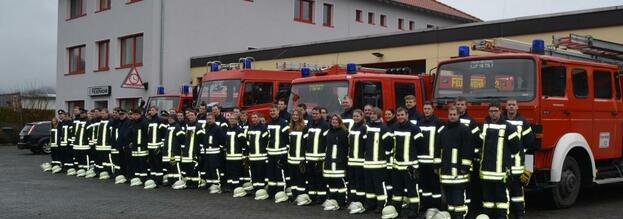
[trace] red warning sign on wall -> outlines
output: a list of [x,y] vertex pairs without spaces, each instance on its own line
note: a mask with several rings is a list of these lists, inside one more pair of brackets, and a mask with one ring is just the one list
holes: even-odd
[[144,89],[144,86],[141,78],[136,68],[132,68],[126,77],[121,87],[124,88]]

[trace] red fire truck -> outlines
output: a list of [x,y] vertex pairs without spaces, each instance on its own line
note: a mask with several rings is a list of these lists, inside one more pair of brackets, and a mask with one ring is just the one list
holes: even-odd
[[364,105],[369,104],[384,109],[395,108],[399,106],[404,106],[404,97],[408,95],[415,95],[417,100],[417,105],[421,111],[422,104],[425,100],[430,99],[432,83],[431,76],[427,74],[413,74],[409,75],[410,72],[395,72],[401,74],[390,74],[385,70],[359,67],[355,64],[349,64],[345,66],[334,65],[329,68],[320,70],[318,68],[312,75],[312,69],[306,68],[301,69],[302,78],[296,79],[292,81],[292,87],[288,105],[290,112],[299,103],[305,103],[309,109],[317,106],[326,107],[329,113],[337,113],[342,112],[341,102],[346,94],[353,99],[353,107],[362,109]]
[[487,102],[498,99],[503,101],[512,96],[519,101],[519,112],[530,121],[537,136],[538,152],[526,155],[526,168],[533,173],[529,188],[546,190],[551,197],[554,206],[561,208],[568,207],[574,204],[581,187],[618,182],[623,182],[623,101],[621,95],[621,85],[620,76],[622,68],[616,63],[623,63],[623,45],[596,39],[591,37],[572,34],[564,37],[554,37],[553,46],[545,47],[543,40],[535,40],[532,44],[502,39],[475,41],[474,49],[495,53],[469,57],[469,47],[463,46],[459,49],[460,57],[438,63],[433,99],[442,110],[437,111],[441,114],[447,112],[445,103],[463,95],[468,101],[468,113],[478,121],[482,122],[487,113]]
[[157,95],[149,97],[146,106],[146,110],[153,105],[157,106],[159,110],[164,110],[175,109],[180,112],[183,109],[193,106],[194,100],[193,96],[190,91],[190,85],[182,85],[180,93],[165,93],[165,87],[160,85],[157,89]]
[[288,99],[292,80],[299,77],[299,73],[295,71],[281,70],[261,70],[252,68],[252,58],[242,58],[239,63],[227,64],[222,65],[218,62],[214,62],[208,63],[209,71],[204,75],[199,93],[197,99],[197,104],[205,103],[209,106],[217,104],[223,108],[223,113],[227,117],[235,107],[245,110],[250,113],[257,112],[261,112],[266,118],[270,118],[268,112],[270,105],[280,98]]

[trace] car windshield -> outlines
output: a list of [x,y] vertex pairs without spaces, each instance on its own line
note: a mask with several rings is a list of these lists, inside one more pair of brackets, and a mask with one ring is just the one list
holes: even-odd
[[318,82],[298,84],[293,84],[288,103],[288,110],[291,112],[295,106],[301,103],[306,104],[307,108],[310,109],[317,106],[327,108],[329,113],[342,112],[341,103],[342,98],[348,93],[348,81],[327,81],[325,82]]
[[179,102],[179,97],[173,96],[160,96],[156,97],[150,97],[148,101],[147,108],[148,109],[152,106],[156,106],[161,110],[166,110],[174,108],[177,109]]
[[509,97],[513,97],[520,101],[528,101],[533,99],[535,94],[535,62],[531,59],[498,59],[476,60],[447,63],[440,66],[438,72],[436,80],[434,98],[438,100],[443,99],[453,99],[459,96],[463,96],[469,101],[480,101],[494,99],[505,99]]
[[221,80],[207,81],[203,82],[200,94],[199,95],[198,104],[204,103],[208,105],[213,105],[218,104],[224,108],[232,108],[237,106],[239,95],[241,81],[236,79],[237,80]]

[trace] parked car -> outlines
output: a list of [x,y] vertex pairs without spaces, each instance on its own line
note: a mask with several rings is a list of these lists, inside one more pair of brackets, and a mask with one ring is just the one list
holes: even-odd
[[19,149],[30,149],[33,153],[38,154],[42,153],[49,154],[51,150],[49,143],[51,124],[49,121],[40,121],[26,124],[20,132],[19,135],[19,140],[17,145]]

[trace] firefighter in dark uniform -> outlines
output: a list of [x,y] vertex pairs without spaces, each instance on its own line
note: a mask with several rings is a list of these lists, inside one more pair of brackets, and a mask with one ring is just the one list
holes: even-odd
[[506,218],[509,207],[508,196],[506,188],[506,182],[512,163],[512,155],[519,153],[521,147],[518,133],[515,126],[511,124],[501,117],[500,103],[496,101],[492,101],[488,106],[489,115],[486,119],[481,132],[480,137],[482,141],[481,150],[481,158],[480,175],[483,192],[483,211],[490,218]]
[[71,122],[69,126],[68,133],[68,148],[66,156],[66,160],[67,162],[63,165],[67,165],[66,176],[75,176],[77,171],[76,171],[78,167],[76,163],[76,153],[73,148],[75,142],[76,130],[78,130],[79,125],[81,122],[81,116],[82,108],[77,106],[73,108],[73,112]]
[[347,180],[349,191],[349,197],[350,205],[348,206],[349,214],[356,214],[365,212],[365,188],[364,167],[363,169],[365,151],[366,139],[364,138],[367,131],[367,127],[363,111],[359,109],[355,109],[353,112],[353,124],[349,132],[349,153],[347,165],[348,165],[347,172]]
[[50,133],[49,134],[50,136],[48,142],[50,147],[51,153],[50,152],[51,160],[49,163],[47,162],[41,165],[42,170],[45,172],[53,172],[53,169],[56,169],[58,173],[59,172],[62,171],[60,158],[59,153],[58,145],[59,140],[58,129],[59,120],[55,117],[53,117],[51,121]]
[[228,119],[229,123],[226,129],[226,140],[224,145],[226,160],[226,165],[225,167],[228,187],[228,190],[233,189],[233,197],[243,197],[247,195],[245,189],[241,187],[241,182],[243,179],[243,161],[245,158],[247,147],[247,142],[246,137],[242,129],[238,124],[238,115],[231,115]]
[[205,140],[200,151],[201,157],[201,172],[202,179],[204,179],[209,186],[209,190],[210,194],[221,193],[221,174],[224,174],[224,169],[222,166],[223,149],[222,145],[225,138],[224,133],[220,126],[216,125],[214,113],[209,113],[206,115],[205,134]]
[[416,97],[413,95],[408,95],[404,97],[405,105],[405,109],[407,110],[408,116],[409,121],[414,124],[417,125],[418,121],[423,117],[421,115],[418,111],[417,113],[416,101]]
[[228,120],[222,115],[221,111],[221,107],[217,105],[213,105],[211,109],[212,112],[215,116],[216,124],[221,127],[225,129],[228,125]]
[[465,201],[465,190],[468,185],[470,178],[470,169],[472,165],[473,147],[473,138],[468,127],[459,122],[459,117],[457,107],[451,106],[448,110],[448,124],[439,128],[437,131],[435,152],[434,156],[436,171],[439,175],[440,181],[444,191],[446,201],[448,205],[447,208],[453,219],[463,219],[468,210]]
[[288,186],[291,188],[292,196],[295,197],[295,201],[296,205],[301,206],[308,205],[312,203],[311,197],[307,194],[306,180],[304,177],[306,172],[304,160],[305,150],[308,135],[306,126],[303,119],[303,112],[299,110],[294,110],[291,116],[291,120],[289,123],[289,137],[287,165],[288,175],[290,178]]
[[326,184],[323,180],[322,173],[322,164],[325,156],[326,148],[325,139],[323,135],[329,128],[329,126],[325,119],[322,118],[319,107],[314,107],[311,114],[313,118],[307,123],[308,128],[307,135],[308,133],[307,141],[307,145],[305,149],[305,177],[308,181],[307,188],[309,196],[314,203],[319,204],[326,200]]
[[482,212],[482,193],[479,170],[480,172],[480,147],[477,145],[480,145],[480,127],[476,122],[467,112],[467,102],[466,98],[462,97],[458,97],[455,101],[455,105],[458,111],[459,115],[459,122],[469,128],[471,133],[472,133],[474,145],[473,165],[470,174],[470,184],[466,190],[466,202],[469,207],[468,218],[474,218]]
[[132,119],[130,129],[130,134],[129,148],[131,152],[130,174],[128,174],[132,177],[130,181],[130,186],[141,186],[146,179],[148,175],[147,170],[147,159],[148,153],[147,149],[148,135],[148,124],[147,120],[143,116],[142,110],[138,108],[131,110],[130,114]]
[[506,102],[506,108],[505,119],[510,123],[516,127],[519,138],[521,142],[521,149],[517,154],[513,154],[513,160],[511,168],[511,173],[509,177],[508,184],[511,201],[510,212],[515,218],[523,218],[525,211],[525,202],[523,186],[527,184],[529,180],[529,173],[525,169],[524,165],[525,161],[525,154],[528,152],[532,153],[537,149],[533,147],[534,143],[535,137],[530,124],[518,111],[518,107],[517,100],[513,98],[509,98]]
[[89,166],[89,157],[88,159],[90,149],[89,140],[89,136],[87,132],[87,117],[87,111],[81,108],[80,116],[79,120],[74,122],[75,127],[73,131],[74,133],[73,139],[74,161],[74,166],[78,168],[76,172],[76,176],[80,177],[84,177]]
[[198,165],[199,152],[203,145],[205,137],[205,132],[201,125],[202,124],[197,123],[196,111],[189,109],[187,115],[186,113],[188,122],[183,129],[184,129],[186,138],[184,143],[181,148],[181,174],[185,183],[186,183],[186,187],[196,188],[206,186],[201,180]]
[[72,123],[71,119],[67,115],[65,111],[61,109],[62,110],[58,110],[59,119],[59,123],[57,126],[57,135],[59,136],[58,141],[58,146],[59,159],[60,163],[57,165],[62,169],[53,168],[52,173],[59,173],[69,168],[69,164],[73,165],[73,161],[69,160],[72,158],[71,153],[69,146],[70,130]]
[[147,147],[149,155],[147,160],[148,164],[149,179],[145,182],[144,189],[152,189],[162,184],[163,175],[162,158],[161,150],[163,142],[163,136],[166,131],[166,126],[158,115],[159,111],[157,106],[150,106],[149,108],[147,120],[148,122],[148,140]]
[[424,143],[417,149],[418,155],[418,159],[420,166],[420,175],[421,179],[420,183],[422,192],[421,194],[422,200],[422,208],[425,210],[431,208],[440,209],[441,201],[441,189],[438,176],[434,172],[434,164],[436,133],[443,124],[434,114],[433,106],[431,102],[425,102],[423,105],[423,110],[424,114],[417,123],[423,135]]
[[119,117],[112,125],[113,131],[113,141],[111,151],[111,156],[112,160],[111,171],[112,174],[115,178],[115,184],[121,184],[126,183],[127,179],[131,177],[129,174],[130,172],[129,168],[130,162],[129,156],[130,152],[129,146],[130,128],[131,122],[126,111],[123,109],[119,109],[117,110]]
[[96,154],[95,158],[96,164],[96,171],[99,175],[99,179],[105,180],[110,178],[110,173],[107,171],[110,170],[112,164],[110,152],[111,153],[113,138],[112,132],[113,130],[107,109],[103,108],[100,112],[101,119],[97,128],[98,136],[97,140],[95,144]]
[[399,210],[401,206],[404,198],[408,204],[409,212],[408,218],[416,218],[419,214],[419,204],[420,206],[418,183],[419,178],[418,173],[419,163],[417,159],[417,150],[423,143],[423,136],[419,128],[408,120],[407,110],[400,107],[397,111],[397,123],[394,128],[395,144],[393,152],[393,167],[391,173],[391,180],[393,188],[391,205],[389,205],[383,209],[383,218],[396,218],[399,214]]
[[161,112],[161,117],[167,120],[167,132],[166,132],[162,149],[162,157],[163,167],[166,173],[163,178],[163,185],[167,185],[172,183],[172,189],[185,189],[186,185],[182,178],[180,165],[181,161],[181,148],[184,143],[186,138],[186,134],[179,122],[177,120],[177,113],[173,110],[168,112],[166,111]]
[[353,124],[353,122],[352,118],[354,109],[353,107],[352,98],[351,100],[350,96],[347,95],[345,96],[344,96],[341,104],[343,109],[343,113],[341,115],[342,120],[344,124],[347,129],[347,131],[349,131]]
[[366,137],[364,167],[365,189],[367,201],[366,210],[375,210],[378,214],[383,209],[388,198],[387,194],[386,185],[388,181],[387,172],[386,168],[391,155],[391,151],[394,145],[394,138],[392,132],[383,123],[382,116],[383,112],[380,108],[375,107],[371,110],[370,119],[366,130],[365,139]]
[[85,178],[92,178],[98,175],[95,170],[98,166],[96,164],[96,155],[97,153],[95,144],[97,143],[98,135],[98,130],[100,119],[100,111],[97,109],[93,109],[87,114],[87,118],[88,117],[86,126],[87,134],[89,141],[89,146],[90,148],[87,157],[88,162],[88,166],[87,170],[85,174]]
[[255,191],[255,200],[264,200],[269,197],[268,193],[265,189],[267,181],[266,175],[267,165],[267,153],[266,149],[268,142],[268,132],[265,126],[259,122],[260,115],[257,111],[251,115],[251,123],[246,133],[246,135],[248,142],[248,157],[251,176],[251,180],[253,188]]
[[283,202],[288,200],[288,196],[285,192],[286,182],[286,173],[285,166],[286,168],[288,148],[287,145],[289,137],[288,133],[289,127],[285,121],[279,118],[279,111],[277,106],[274,105],[270,107],[269,111],[271,119],[267,126],[268,136],[269,137],[267,149],[268,159],[267,167],[268,191],[269,196],[273,196],[275,199],[275,203]]
[[347,190],[345,183],[346,172],[348,156],[348,132],[340,116],[336,114],[330,115],[330,129],[323,134],[325,138],[326,148],[326,154],[323,167],[323,176],[328,188],[328,195],[327,199],[323,205],[323,210],[327,211],[338,210],[345,204],[345,201]]

